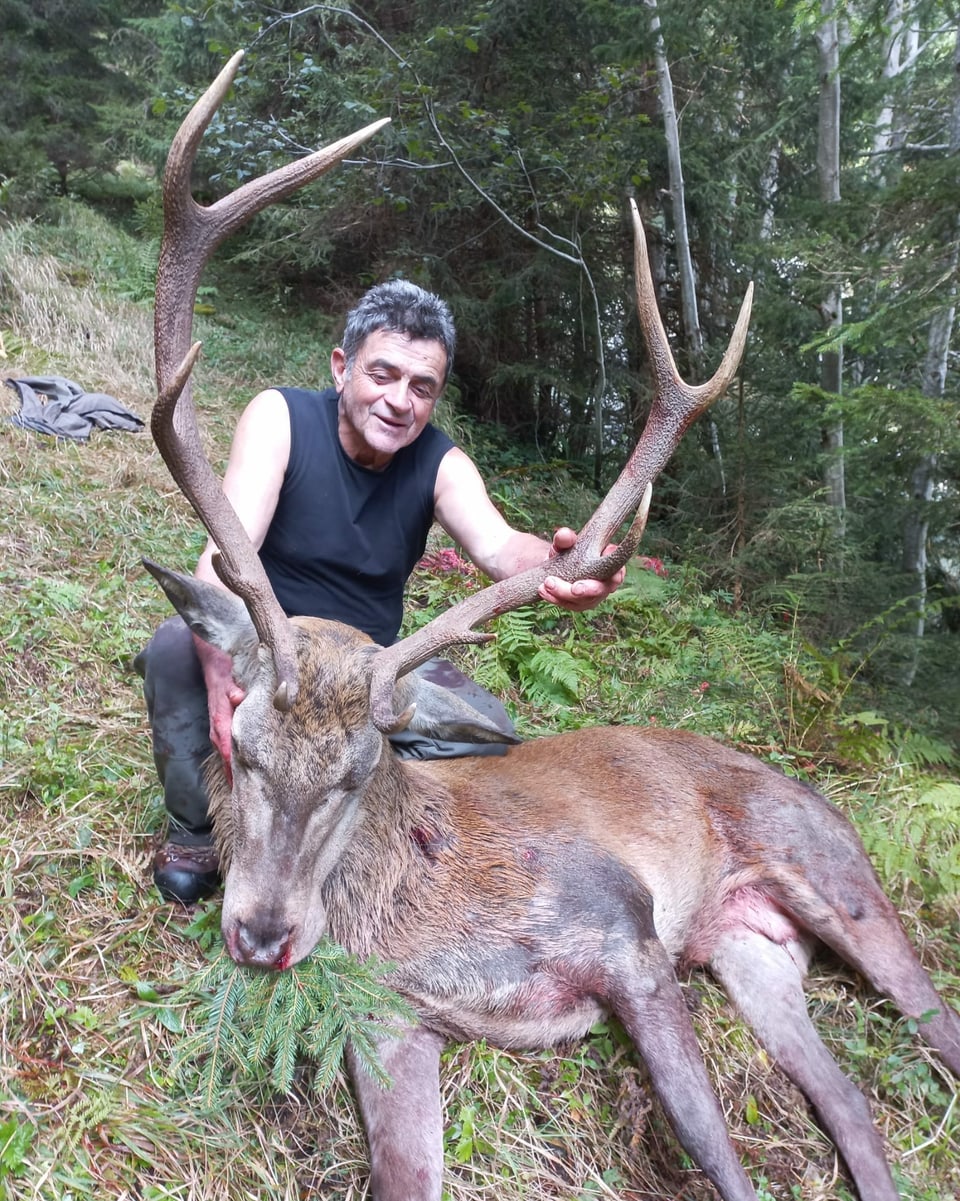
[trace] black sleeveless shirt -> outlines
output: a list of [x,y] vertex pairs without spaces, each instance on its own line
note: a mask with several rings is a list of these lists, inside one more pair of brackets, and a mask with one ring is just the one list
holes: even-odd
[[335,388],[319,392],[293,388],[280,388],[289,410],[291,439],[290,454],[275,513],[259,554],[281,607],[289,615],[314,616],[338,620],[359,629],[384,646],[394,641],[402,620],[403,586],[424,551],[427,535],[434,519],[434,493],[439,463],[454,443],[436,428],[428,424],[415,441],[397,452],[384,470],[374,471],[360,466],[346,455],[337,435],[338,399]]

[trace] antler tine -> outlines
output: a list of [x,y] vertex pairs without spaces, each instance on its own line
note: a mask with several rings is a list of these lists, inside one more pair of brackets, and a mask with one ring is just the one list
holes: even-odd
[[654,380],[654,400],[640,439],[617,480],[577,538],[588,540],[594,548],[602,548],[631,512],[646,483],[655,479],[674,452],[687,429],[726,389],[735,377],[745,348],[753,297],[753,283],[749,284],[728,346],[717,370],[709,380],[699,385],[686,384],[679,375],[658,308],[642,222],[635,202],[631,197],[630,205],[634,236],[634,255],[637,310]]
[[155,442],[175,480],[219,549],[213,564],[223,583],[245,602],[261,642],[272,654],[278,683],[274,701],[280,709],[290,708],[298,690],[298,670],[292,629],[274,595],[258,556],[203,452],[193,403],[190,374],[201,347],[190,347],[193,310],[201,272],[218,245],[256,213],[315,180],[390,121],[384,118],[307,156],[245,184],[206,208],[196,203],[191,194],[191,171],[202,136],[230,87],[244,54],[241,50],[232,57],[185,118],[172,143],[163,182],[164,230],[156,283],[155,352],[158,395],[150,423]]
[[[655,398],[643,432],[620,476],[578,535],[575,547],[524,573],[499,582],[462,601],[401,642],[377,652],[371,687],[371,711],[375,725],[387,732],[398,727],[404,719],[393,712],[392,695],[395,680],[447,646],[487,641],[492,635],[477,632],[473,627],[536,599],[542,581],[551,574],[569,582],[586,578],[607,579],[633,555],[645,527],[653,482],[671,456],[689,425],[727,388],[737,372],[745,346],[754,286],[749,285],[729,344],[717,372],[702,385],[687,385],[679,376],[657,306],[642,222],[635,203],[630,199],[634,236],[637,309],[655,380]],[[627,534],[613,553],[604,554],[604,549],[632,511],[637,513]]]

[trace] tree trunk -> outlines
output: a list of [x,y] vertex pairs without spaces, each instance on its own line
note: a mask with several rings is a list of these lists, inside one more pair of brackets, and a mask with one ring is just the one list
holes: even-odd
[[[820,84],[817,164],[821,202],[836,205],[840,200],[840,95],[839,36],[835,0],[821,0],[821,24],[815,34],[819,57]],[[843,362],[842,347],[838,340],[843,325],[841,279],[833,280],[822,302],[821,309],[827,330],[835,342],[835,348],[821,353],[820,386],[825,391],[839,396],[842,391]],[[834,510],[836,531],[840,539],[844,537],[846,508],[842,418],[838,417],[822,429],[822,444],[826,453],[825,482],[829,503]]]
[[[913,578],[914,643],[904,675],[904,682],[909,686],[914,682],[919,663],[920,642],[925,632],[927,585],[927,545],[930,505],[933,499],[937,465],[937,456],[931,453],[922,457],[911,472],[910,505],[904,527],[902,550],[903,571]],[[960,244],[960,211],[953,218],[952,250],[943,258],[944,277],[950,280],[944,305],[934,316],[930,325],[921,386],[923,395],[932,398],[942,397],[945,387],[949,351],[956,311],[958,248]],[[954,98],[949,134],[949,155],[960,156],[960,24],[956,32],[954,56]]]
[[681,301],[685,344],[696,365],[703,355],[703,343],[697,304],[697,294],[686,215],[685,194],[679,136],[679,128],[671,76],[657,8],[657,0],[645,0],[652,12],[651,25],[655,40],[655,57],[660,101],[663,113],[668,165],[669,187],[681,289]]
[[875,125],[873,150],[876,156],[876,169],[878,177],[888,184],[894,182],[901,169],[898,152],[902,150],[904,139],[903,106],[896,103],[896,82],[914,62],[919,51],[919,31],[907,0],[888,0],[886,15],[881,75],[886,87],[883,104]]
[[[651,12],[650,26],[654,37],[654,52],[660,102],[663,114],[668,166],[669,188],[681,289],[681,305],[685,345],[690,361],[689,377],[695,382],[703,378],[704,344],[699,318],[696,281],[687,222],[678,119],[669,64],[656,0],[644,0]],[[718,467],[721,492],[726,495],[726,485],[719,431],[713,418],[708,413],[709,433],[711,450]]]

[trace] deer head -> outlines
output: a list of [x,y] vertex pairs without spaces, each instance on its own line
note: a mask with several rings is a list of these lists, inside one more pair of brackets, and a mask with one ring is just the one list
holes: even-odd
[[[190,170],[202,133],[225,94],[241,58],[236,55],[187,117],[171,148],[164,181],[165,232],[157,279],[156,354],[159,395],[152,416],[152,432],[165,462],[220,551],[214,563],[227,591],[148,564],[193,632],[232,655],[235,673],[247,696],[235,713],[232,793],[218,805],[217,828],[227,853],[223,926],[228,949],[237,961],[275,967],[287,966],[308,953],[325,927],[322,887],[348,845],[367,789],[398,773],[383,736],[408,724],[453,738],[469,724],[472,739],[503,737],[475,712],[410,672],[445,647],[490,637],[476,629],[495,615],[534,601],[547,573],[569,580],[609,577],[634,553],[645,523],[652,483],[688,427],[729,384],[737,370],[746,339],[752,291],[748,289],[731,341],[714,377],[694,387],[680,380],[657,309],[641,221],[632,201],[638,311],[657,386],[648,424],[622,473],[579,536],[575,548],[542,566],[495,584],[459,603],[398,645],[377,649],[365,636],[335,623],[285,616],[274,597],[259,560],[202,451],[190,394],[190,377],[200,346],[189,347],[193,304],[200,272],[216,245],[254,213],[318,176],[385,124],[379,121],[311,156],[246,185],[204,209],[189,196]],[[612,555],[603,551],[631,513],[631,528]]]
[[[283,969],[309,953],[326,928],[324,890],[329,876],[339,864],[365,809],[373,805],[386,819],[402,781],[390,747],[371,719],[370,678],[379,650],[366,635],[336,622],[297,617],[287,623],[292,655],[302,684],[289,706],[275,705],[276,669],[271,653],[265,651],[244,601],[228,591],[143,560],[187,624],[202,639],[232,655],[235,678],[247,694],[233,716],[230,787],[218,757],[208,765],[211,810],[225,881],[222,927],[228,951],[238,963]],[[505,742],[516,741],[452,693],[411,672],[396,682],[395,699],[412,730],[451,740]],[[375,802],[369,793],[374,786],[390,796]]]

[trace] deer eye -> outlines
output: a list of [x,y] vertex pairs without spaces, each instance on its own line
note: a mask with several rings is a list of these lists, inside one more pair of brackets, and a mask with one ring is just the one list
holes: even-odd
[[353,791],[362,784],[368,773],[358,765],[353,765],[347,771],[341,780],[340,787],[345,791]]
[[353,755],[349,760],[340,781],[340,787],[345,791],[353,791],[361,787],[369,778],[376,763],[377,759],[370,760],[366,755]]
[[242,769],[252,771],[261,769],[265,766],[262,757],[258,754],[255,744],[249,740],[238,738],[235,732],[231,738],[231,760]]

